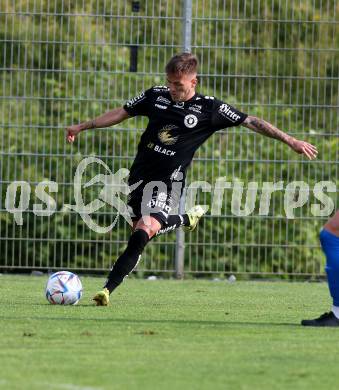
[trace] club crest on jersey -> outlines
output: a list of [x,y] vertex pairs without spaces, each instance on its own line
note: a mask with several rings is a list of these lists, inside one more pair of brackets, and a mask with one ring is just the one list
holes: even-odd
[[190,115],[186,115],[184,119],[184,123],[187,128],[192,128],[196,126],[198,122],[198,118],[194,115],[192,114],[188,114]]
[[165,126],[159,131],[158,136],[159,139],[163,144],[168,145],[172,145],[176,143],[179,137],[179,135],[175,136],[173,135],[171,131],[172,131],[178,127],[174,125],[168,125],[166,126]]

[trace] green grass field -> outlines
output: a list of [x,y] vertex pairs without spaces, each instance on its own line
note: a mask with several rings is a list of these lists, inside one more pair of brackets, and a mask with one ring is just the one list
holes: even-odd
[[284,389],[337,388],[339,329],[304,328],[299,325],[300,319],[319,315],[330,307],[326,283],[238,282],[234,283],[205,281],[155,281],[127,280],[114,295],[110,307],[94,307],[91,302],[91,295],[102,285],[103,279],[83,277],[84,295],[77,307],[50,306],[44,296],[45,277],[4,276],[0,277],[0,389],[45,389],[85,390],[124,389]]

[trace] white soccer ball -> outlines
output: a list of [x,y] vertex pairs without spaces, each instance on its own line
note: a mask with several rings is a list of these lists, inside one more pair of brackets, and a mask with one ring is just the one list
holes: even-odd
[[48,301],[52,304],[69,305],[73,305],[77,304],[80,299],[82,295],[82,284],[79,278],[76,274],[66,271],[60,271],[55,273],[50,276],[47,282],[46,289],[46,297]]

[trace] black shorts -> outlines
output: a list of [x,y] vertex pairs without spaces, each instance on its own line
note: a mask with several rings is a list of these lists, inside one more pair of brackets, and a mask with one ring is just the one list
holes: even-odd
[[184,186],[184,182],[158,182],[154,181],[154,182],[143,183],[130,193],[129,195],[127,204],[131,215],[132,221],[137,221],[143,216],[150,215],[160,222],[162,226],[167,224],[168,215],[178,214],[179,203],[182,192]]

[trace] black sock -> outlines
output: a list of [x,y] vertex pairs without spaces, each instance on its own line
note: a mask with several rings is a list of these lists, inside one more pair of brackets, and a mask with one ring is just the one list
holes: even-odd
[[108,278],[104,287],[108,289],[110,293],[117,287],[121,284],[125,276],[126,276],[134,269],[137,264],[143,250],[149,240],[149,236],[145,231],[140,229],[135,231],[130,237],[127,247],[120,257],[118,258],[109,274]]
[[169,215],[166,222],[162,227],[156,234],[155,236],[159,236],[158,235],[167,233],[176,229],[183,225],[189,226],[189,219],[187,215],[188,214],[182,214],[180,215]]
[[189,226],[190,224],[189,218],[187,214],[181,214],[181,215],[183,219],[183,225],[185,226]]

